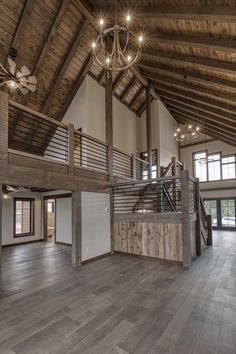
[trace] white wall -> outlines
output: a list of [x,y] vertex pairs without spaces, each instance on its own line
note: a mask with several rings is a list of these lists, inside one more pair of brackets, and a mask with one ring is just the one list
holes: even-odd
[[[3,221],[3,239],[2,241],[3,245],[14,244],[42,239],[42,231],[41,220],[42,216],[41,201],[41,193],[13,193],[11,199],[3,199],[2,211]],[[34,198],[35,200],[34,208],[35,214],[34,212],[35,221],[34,236],[20,237],[14,238],[14,197],[19,198]]]
[[[83,261],[102,255],[111,251],[110,236],[110,198],[109,194],[99,193],[82,192],[82,261]],[[107,207],[108,211],[105,211]]]
[[[75,129],[82,128],[82,131],[100,140],[105,142],[105,89],[97,83],[97,82],[87,75],[83,83],[74,98],[69,108],[64,117],[63,122],[68,123],[72,123],[75,125]],[[138,118],[115,98],[113,100],[113,114],[114,146],[127,152],[134,153],[136,150],[136,123]]]
[[[190,175],[193,175],[193,161],[192,159],[193,153],[207,149],[209,153],[220,152],[224,155],[235,154],[236,152],[236,148],[233,147],[227,144],[223,143],[219,141],[213,141],[211,142],[207,142],[205,148],[205,143],[190,146],[185,148],[181,148],[180,151],[181,161],[185,162],[186,169],[189,171]],[[200,185],[202,193],[203,191],[203,196],[208,198],[213,197],[225,197],[236,196],[236,180],[228,180],[222,181],[202,182]],[[222,188],[232,188],[229,190],[225,190]],[[210,191],[210,189],[218,189],[214,191]]]
[[68,244],[72,244],[72,216],[71,203],[71,199],[70,197],[68,198],[57,198],[56,201],[56,241],[59,242]]
[[[173,135],[177,127],[177,123],[160,100],[154,100],[151,105],[152,127],[152,138],[153,150],[154,148],[158,149],[158,158],[160,165],[166,167],[174,156],[179,160],[179,148],[178,144],[173,137]],[[144,112],[138,122],[137,129],[137,147],[139,152],[146,151],[146,112]]]

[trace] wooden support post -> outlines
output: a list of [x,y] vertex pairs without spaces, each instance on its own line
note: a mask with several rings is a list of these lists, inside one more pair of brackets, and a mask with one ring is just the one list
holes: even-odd
[[197,179],[196,186],[196,208],[197,206],[196,214],[197,218],[196,219],[196,252],[197,256],[201,256],[201,210],[200,193],[200,186],[199,179]]
[[2,91],[0,91],[0,165],[4,165],[8,164],[8,114],[9,98],[8,94]]
[[191,248],[190,227],[190,210],[189,189],[189,176],[188,171],[182,171],[181,174],[181,195],[182,217],[182,238],[183,260],[183,267],[186,268],[190,268],[191,264]]
[[132,154],[132,165],[133,175],[133,179],[136,180],[136,163],[135,154]]
[[148,160],[149,164],[148,171],[148,178],[151,179],[152,177],[152,131],[151,112],[151,98],[150,91],[151,89],[149,83],[146,88],[146,130],[147,148]]
[[2,231],[3,227],[2,212],[2,186],[0,183],[0,292],[1,294],[2,286],[2,262],[3,264],[2,259]]
[[68,155],[69,163],[69,174],[74,174],[74,147],[75,149],[74,140],[74,125],[70,123],[69,122],[68,131],[68,149],[69,157]]
[[[176,180],[173,180],[172,184],[173,198],[173,203],[176,208],[177,202],[176,204],[177,200],[177,195]],[[176,167],[176,157],[172,157],[171,161],[172,163],[172,176],[176,176],[177,172]]]
[[81,266],[82,256],[82,212],[81,201],[82,203],[81,196],[81,191],[73,191],[72,194],[72,265],[73,267],[77,267]]
[[106,142],[108,145],[108,172],[110,176],[110,180],[112,180],[113,176],[113,113],[112,92],[112,77],[111,73],[107,70],[105,73],[105,120],[106,138]]
[[207,240],[207,244],[208,246],[212,246],[213,242],[212,235],[212,215],[207,215],[207,233],[208,235]]
[[111,187],[110,196],[110,238],[111,252],[113,255],[114,251],[114,222],[113,218],[114,214],[114,201],[112,188]]

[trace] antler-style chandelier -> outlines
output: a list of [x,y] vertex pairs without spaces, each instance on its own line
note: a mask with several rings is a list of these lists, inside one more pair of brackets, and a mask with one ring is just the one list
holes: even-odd
[[183,125],[179,126],[174,134],[174,136],[177,141],[185,144],[186,143],[191,143],[199,136],[200,132],[200,127],[196,125],[190,124],[188,125]]
[[143,36],[134,34],[130,29],[131,16],[127,14],[126,20],[126,24],[123,26],[119,26],[117,23],[112,27],[104,29],[104,19],[100,19],[100,33],[96,40],[92,43],[94,64],[101,66],[106,69],[110,71],[122,71],[130,67],[140,59],[141,53],[141,49],[143,40]]

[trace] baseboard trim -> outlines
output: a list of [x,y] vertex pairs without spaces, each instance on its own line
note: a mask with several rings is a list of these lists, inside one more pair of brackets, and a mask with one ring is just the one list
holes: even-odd
[[16,243],[6,244],[2,245],[2,248],[15,246],[28,244],[30,243],[43,242],[47,242],[43,239],[38,239],[40,240],[33,240],[22,242]]
[[72,247],[72,244],[67,243],[58,241],[55,241],[55,244],[59,244],[67,246]]
[[136,257],[141,257],[145,259],[150,259],[154,260],[161,261],[177,265],[183,265],[183,262],[182,261],[178,261],[165,259],[154,257],[149,256],[145,255],[134,254],[125,252],[118,251],[114,251],[115,254],[119,254],[124,255]]
[[81,262],[82,265],[98,260],[102,258],[104,258],[111,255],[112,253],[113,252],[109,252],[104,254],[103,254],[92,258]]

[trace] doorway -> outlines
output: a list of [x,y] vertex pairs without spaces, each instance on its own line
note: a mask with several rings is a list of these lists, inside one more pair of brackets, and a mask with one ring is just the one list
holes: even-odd
[[45,226],[44,237],[45,241],[55,243],[56,239],[56,200],[54,199],[46,199],[45,202]]
[[213,228],[220,229],[231,230],[235,230],[236,228],[236,198],[222,198],[220,199],[205,199],[204,202],[207,214],[211,214],[212,216],[212,224]]

